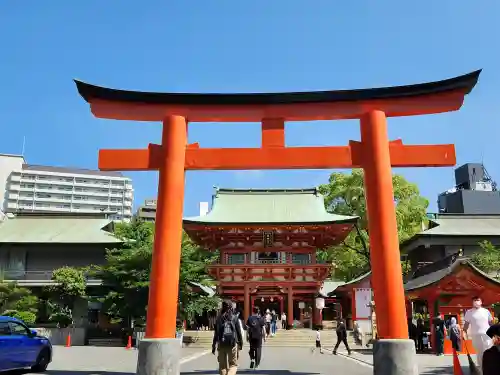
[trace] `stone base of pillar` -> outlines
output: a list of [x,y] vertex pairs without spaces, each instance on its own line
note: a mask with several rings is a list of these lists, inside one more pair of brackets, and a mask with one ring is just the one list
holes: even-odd
[[138,360],[136,374],[139,375],[180,375],[181,344],[179,339],[144,339],[140,341],[138,352]]
[[374,364],[374,375],[418,375],[418,369],[415,344],[413,340],[397,339],[380,339],[375,342],[373,350]]

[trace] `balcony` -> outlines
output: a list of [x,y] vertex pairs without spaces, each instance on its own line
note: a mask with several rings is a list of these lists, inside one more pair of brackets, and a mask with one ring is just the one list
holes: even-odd
[[[49,285],[53,283],[52,279],[52,275],[54,270],[36,271],[27,271],[11,270],[7,269],[2,271],[2,275],[4,280],[8,282],[16,282],[20,286],[42,286]],[[87,285],[92,286],[101,285],[102,281],[87,276]]]
[[283,260],[256,260],[248,262],[245,262],[245,260],[240,258],[232,259],[230,257],[228,263],[222,263],[218,260],[213,263],[215,265],[230,265],[228,266],[235,265],[278,265],[276,264],[283,265],[322,265],[329,264],[325,261],[319,261],[313,262],[307,259],[294,259],[293,258],[291,262],[287,262]]

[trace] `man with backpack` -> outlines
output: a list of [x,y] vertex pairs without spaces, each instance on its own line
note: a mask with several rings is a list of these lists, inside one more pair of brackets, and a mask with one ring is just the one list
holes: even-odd
[[247,338],[249,342],[250,347],[249,354],[251,362],[249,367],[256,369],[259,367],[261,359],[262,349],[262,344],[266,339],[266,324],[264,319],[260,316],[258,307],[254,305],[253,310],[253,314],[248,319],[246,324],[247,328]]
[[215,354],[216,348],[217,347],[218,353],[219,371],[220,375],[235,375],[237,370],[239,354],[243,344],[243,339],[238,316],[234,314],[231,301],[223,301],[221,311],[216,321],[212,349],[212,354]]

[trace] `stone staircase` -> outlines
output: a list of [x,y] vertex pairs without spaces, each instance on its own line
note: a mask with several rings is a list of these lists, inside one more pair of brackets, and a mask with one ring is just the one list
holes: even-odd
[[[316,332],[309,329],[295,329],[293,330],[278,330],[276,336],[270,337],[265,344],[265,346],[272,347],[300,347],[311,348],[315,346],[315,342]],[[184,334],[184,346],[192,348],[197,348],[210,349],[212,345],[213,335],[213,331],[186,331]],[[336,334],[335,330],[321,330],[321,340],[323,347],[330,348],[334,346],[336,342]],[[353,348],[360,348],[360,346],[355,344],[352,332],[348,332],[348,339],[349,345]]]

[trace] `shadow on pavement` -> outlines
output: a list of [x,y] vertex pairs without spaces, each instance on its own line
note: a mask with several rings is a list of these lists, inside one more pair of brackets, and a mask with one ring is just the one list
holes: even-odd
[[[258,369],[256,370],[238,369],[237,374],[244,374],[246,375],[251,374],[274,375],[315,375],[319,375],[319,373],[313,372],[297,372],[284,369],[282,370]],[[181,372],[182,375],[216,375],[220,374],[218,370],[196,370],[198,371],[185,372]]]
[[88,370],[50,370],[50,369],[42,373],[44,375],[135,375],[135,372],[118,372],[110,371]]
[[[437,367],[430,369],[425,369],[419,373],[421,374],[419,375],[430,375],[453,374],[453,366],[440,366],[442,367]],[[466,371],[463,372],[466,373]]]

